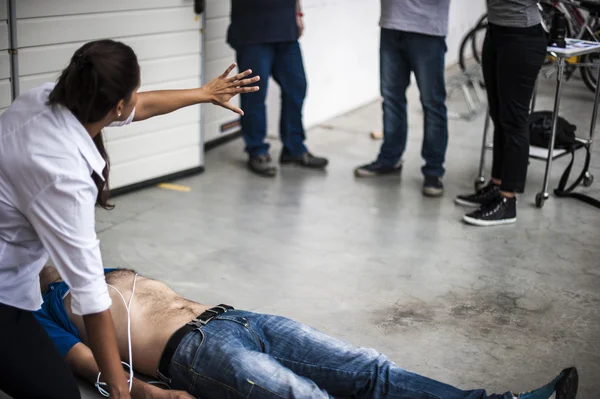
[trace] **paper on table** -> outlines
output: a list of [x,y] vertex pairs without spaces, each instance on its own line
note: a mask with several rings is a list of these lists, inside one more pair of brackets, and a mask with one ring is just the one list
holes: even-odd
[[584,53],[596,52],[600,52],[600,42],[592,41],[588,41],[576,39],[571,39],[566,39],[567,44],[566,48],[562,48],[553,46],[549,46],[547,49],[548,52],[556,53],[560,55],[569,56],[578,55]]

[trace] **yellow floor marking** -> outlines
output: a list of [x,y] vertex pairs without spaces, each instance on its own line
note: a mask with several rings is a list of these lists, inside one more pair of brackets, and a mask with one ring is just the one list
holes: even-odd
[[157,186],[160,188],[176,191],[183,192],[187,192],[191,191],[191,188],[186,186],[174,184],[164,183],[162,183]]

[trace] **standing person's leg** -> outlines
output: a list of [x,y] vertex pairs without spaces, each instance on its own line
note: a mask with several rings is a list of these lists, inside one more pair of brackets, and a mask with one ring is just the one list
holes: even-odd
[[280,134],[283,148],[280,160],[282,164],[291,163],[314,168],[324,168],[328,163],[326,159],[312,156],[305,145],[305,133],[303,125],[303,106],[307,89],[307,83],[300,45],[297,40],[292,42],[278,43],[276,47],[275,59],[272,72],[274,80],[278,83],[281,89],[281,101]]
[[242,109],[245,115],[241,117],[242,133],[249,158],[248,167],[256,173],[267,176],[274,176],[277,172],[270,159],[269,152],[270,145],[265,141],[267,134],[267,112],[265,103],[268,90],[268,84],[275,57],[275,47],[271,44],[241,45],[235,48],[236,52],[238,67],[240,71],[251,69],[255,75],[261,76],[258,84],[260,90],[250,93],[244,93],[240,95]]
[[401,172],[401,158],[406,148],[408,127],[406,90],[410,84],[410,75],[411,71],[408,56],[406,52],[406,33],[394,30],[381,28],[380,61],[381,94],[383,98],[383,120],[384,140],[377,160],[373,163],[361,166],[355,169],[355,176],[360,177],[376,176]]
[[445,69],[445,54],[447,49],[445,38],[414,33],[410,33],[408,42],[408,50],[410,54],[411,67],[415,74],[420,93],[420,98],[424,114],[424,137],[422,145],[422,156],[425,161],[422,171],[425,178],[423,189],[424,195],[436,197],[443,195],[443,186],[441,180],[445,172],[444,167],[446,152],[448,144],[448,121],[446,104]]
[[489,27],[486,34],[483,46],[482,59],[482,70],[487,94],[489,113],[491,119],[494,127],[493,144],[493,156],[491,178],[490,183],[476,192],[457,196],[455,201],[459,205],[468,207],[479,208],[499,198],[499,188],[502,178],[502,172],[504,161],[504,144],[505,142],[503,128],[499,116],[500,102],[498,84],[498,58],[493,27]]
[[504,132],[505,140],[503,151],[504,161],[502,167],[502,181],[500,186],[501,194],[510,196],[524,191],[528,165],[530,140],[529,131],[529,125],[530,105],[537,78],[546,56],[547,41],[542,26],[523,29],[523,32],[504,34],[502,42],[498,49],[498,78],[500,105],[499,118]]
[[516,193],[523,192],[527,173],[529,150],[529,121],[530,105],[536,80],[546,55],[547,42],[543,28],[538,25],[530,28],[509,28],[494,26],[493,31],[497,53],[497,76],[499,107],[498,118],[504,137],[503,158],[500,189],[501,196],[478,211],[465,216],[464,220],[468,223],[483,226],[492,226],[517,222]]
[[54,344],[43,328],[35,319],[32,313],[0,304],[0,389],[15,399],[25,398],[56,399],[80,399],[80,392],[76,381]]

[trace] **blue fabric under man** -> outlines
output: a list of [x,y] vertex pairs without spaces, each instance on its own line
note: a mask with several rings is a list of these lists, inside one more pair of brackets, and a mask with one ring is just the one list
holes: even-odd
[[307,84],[300,46],[298,40],[304,28],[299,0],[231,0],[231,22],[228,33],[228,42],[236,52],[238,66],[241,70],[250,69],[261,78],[259,84],[260,90],[254,93],[248,93],[241,96],[241,107],[245,113],[242,119],[242,132],[249,158],[248,166],[250,170],[262,176],[273,177],[277,172],[269,153],[269,144],[265,141],[267,134],[266,99],[269,79],[271,75],[281,88],[281,100],[280,135],[283,147],[280,159],[280,164],[294,164],[309,168],[324,169],[328,163],[327,159],[314,156],[310,153],[304,143],[305,135],[302,118],[302,110],[307,88]]
[[424,114],[424,136],[422,146],[422,156],[425,162],[422,172],[424,176],[423,195],[437,197],[443,195],[443,185],[441,179],[445,172],[444,167],[448,138],[448,129],[445,81],[444,77],[446,45],[445,38],[448,32],[449,0],[381,0],[381,21],[380,60],[381,92],[383,99],[383,115],[384,141],[377,159],[373,162],[355,169],[355,176],[360,177],[368,177],[392,174],[399,174],[402,168],[402,157],[407,145],[408,123],[406,91],[410,83],[411,71],[415,75]]

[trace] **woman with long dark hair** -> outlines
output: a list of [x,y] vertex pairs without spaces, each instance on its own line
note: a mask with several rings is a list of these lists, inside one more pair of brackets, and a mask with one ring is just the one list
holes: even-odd
[[121,364],[109,308],[111,301],[107,288],[95,227],[95,205],[105,208],[111,207],[108,201],[109,164],[101,130],[108,126],[119,126],[171,112],[186,106],[210,102],[241,114],[241,110],[228,103],[234,95],[259,90],[254,86],[247,86],[258,81],[258,77],[247,78],[251,71],[228,77],[235,65],[228,68],[223,75],[196,89],[136,93],[140,85],[140,70],[135,52],[125,44],[109,40],[90,42],[77,50],[56,84],[46,84],[19,96],[0,118],[0,389],[16,398],[80,398],[76,383],[53,343],[31,313],[42,304],[38,274],[50,256],[70,289],[72,312],[83,316],[92,351],[112,398],[130,398],[129,387]]
[[537,77],[546,56],[547,36],[541,24],[542,18],[536,0],[488,0],[488,29],[484,43],[482,57],[483,74],[487,93],[490,115],[494,125],[493,161],[491,182],[485,187],[474,194],[457,196],[456,201],[459,205],[480,208],[464,217],[464,221],[472,225],[487,226],[515,223],[517,216],[517,205],[516,194],[524,191],[527,172],[529,152],[529,127],[528,123],[531,101]]

